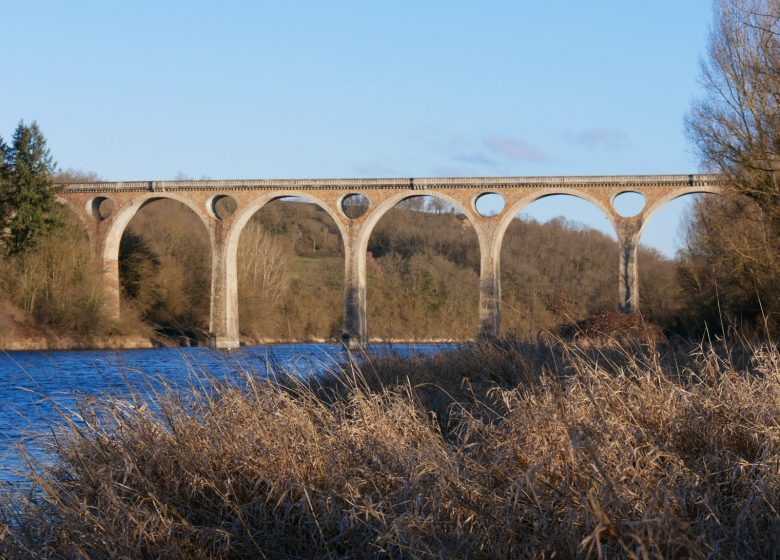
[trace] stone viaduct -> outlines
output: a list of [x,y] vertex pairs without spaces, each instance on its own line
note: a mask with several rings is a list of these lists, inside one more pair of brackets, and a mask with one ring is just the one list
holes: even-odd
[[[161,199],[176,200],[190,208],[204,224],[210,238],[212,266],[209,343],[216,348],[236,348],[239,344],[239,324],[237,298],[237,250],[242,229],[258,210],[273,200],[286,197],[297,197],[318,205],[332,217],[342,236],[345,260],[344,295],[344,342],[354,347],[367,343],[366,255],[370,235],[380,218],[396,204],[408,198],[429,195],[443,199],[456,207],[470,222],[476,233],[481,253],[479,308],[479,336],[496,337],[500,328],[500,253],[504,233],[517,214],[536,199],[558,194],[573,195],[592,203],[608,217],[615,229],[619,245],[619,261],[616,265],[618,285],[617,309],[627,313],[638,311],[639,305],[637,255],[640,236],[649,218],[667,202],[686,194],[720,192],[723,184],[717,175],[656,175],[652,176],[596,176],[461,178],[266,180],[224,180],[105,182],[62,185],[59,198],[76,213],[87,229],[96,262],[102,275],[107,307],[118,321],[120,312],[119,247],[125,228],[136,213],[147,203]],[[645,207],[635,216],[623,217],[616,212],[613,203],[615,196],[627,192],[637,192],[645,197]],[[477,198],[489,193],[501,194],[505,202],[503,210],[495,215],[483,216],[476,209]],[[348,217],[344,201],[351,195],[363,195],[368,204],[364,213],[356,218]],[[233,212],[220,211],[229,206]]]

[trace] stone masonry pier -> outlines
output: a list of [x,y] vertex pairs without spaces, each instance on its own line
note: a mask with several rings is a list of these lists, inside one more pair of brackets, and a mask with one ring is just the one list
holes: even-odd
[[[351,346],[361,346],[367,342],[366,255],[370,235],[381,217],[399,202],[412,197],[430,195],[449,202],[468,219],[477,234],[481,255],[479,310],[479,336],[490,337],[499,335],[501,310],[500,273],[500,252],[505,231],[516,215],[535,200],[557,194],[573,195],[592,203],[603,212],[615,228],[619,245],[619,261],[616,265],[617,281],[617,308],[626,314],[639,310],[637,255],[640,236],[649,218],[667,202],[686,194],[722,192],[722,182],[718,175],[654,175],[650,176],[594,176],[389,179],[231,180],[103,182],[62,185],[59,199],[74,211],[86,227],[99,271],[103,278],[106,306],[118,321],[120,312],[119,247],[125,229],[132,218],[147,203],[161,199],[176,200],[191,209],[205,225],[211,244],[211,262],[210,342],[214,348],[236,348],[239,344],[239,326],[237,288],[237,253],[241,231],[253,215],[272,200],[287,197],[298,197],[321,207],[333,218],[342,236],[345,257],[344,294],[344,341]],[[635,192],[645,196],[645,207],[636,215],[628,218],[618,215],[613,206],[614,197],[625,192]],[[505,202],[503,210],[495,215],[483,216],[476,209],[476,199],[489,192],[501,195]],[[344,200],[351,195],[363,195],[369,206],[361,216],[351,219],[345,212]],[[236,208],[231,212],[220,211],[227,206]]]

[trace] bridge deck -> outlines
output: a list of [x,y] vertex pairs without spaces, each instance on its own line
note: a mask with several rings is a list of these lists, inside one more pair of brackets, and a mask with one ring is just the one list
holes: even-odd
[[[479,311],[481,336],[496,336],[500,326],[500,252],[504,233],[520,211],[539,198],[560,194],[577,196],[595,205],[614,225],[618,244],[617,282],[618,308],[625,312],[636,312],[639,306],[637,253],[642,230],[654,212],[673,199],[691,193],[717,193],[723,191],[724,181],[719,175],[689,174],[685,175],[629,175],[607,176],[365,178],[341,179],[185,180],[76,183],[64,185],[58,197],[79,216],[89,235],[98,272],[103,278],[105,307],[116,320],[120,320],[119,248],[124,230],[134,215],[147,203],[164,198],[175,200],[191,209],[204,226],[210,238],[212,267],[210,331],[215,347],[234,347],[238,345],[237,261],[238,245],[243,228],[258,210],[275,199],[295,196],[319,205],[333,219],[341,234],[344,251],[344,340],[359,345],[368,339],[367,323],[366,258],[369,237],[380,218],[398,203],[410,197],[428,195],[440,197],[459,209],[476,232],[480,248],[480,280]],[[620,216],[614,207],[614,199],[627,190],[641,193],[645,198],[645,207],[635,216]],[[478,199],[488,193],[496,193],[505,199],[503,210],[482,215],[477,208]],[[363,195],[364,214],[351,216],[344,206],[352,194]],[[233,212],[221,212],[217,206],[222,199],[233,200]]]
[[690,174],[686,175],[626,175],[604,176],[541,176],[519,177],[432,177],[408,178],[301,179],[191,180],[135,181],[114,182],[62,183],[65,192],[105,193],[112,192],[234,190],[302,190],[402,189],[471,188],[548,188],[553,186],[572,187],[624,187],[628,188],[679,187],[697,187],[718,185],[723,181],[719,175],[709,174]]

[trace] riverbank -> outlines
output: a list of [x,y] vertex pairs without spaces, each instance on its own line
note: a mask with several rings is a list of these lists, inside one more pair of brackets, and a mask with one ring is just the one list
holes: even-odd
[[39,337],[19,338],[0,338],[0,351],[33,351],[62,350],[92,350],[115,349],[142,349],[158,347],[162,345],[147,337],[139,336],[121,336],[48,335]]
[[775,420],[780,416],[780,355],[775,347],[682,347],[642,345],[625,349],[507,342],[481,343],[425,357],[375,359],[359,373],[354,365],[334,374],[333,383],[306,384],[247,378],[240,383],[193,383],[185,395],[158,393],[149,398],[88,400],[78,410],[83,423],[64,425],[49,451],[56,467],[31,472],[36,492],[12,495],[0,509],[0,557],[25,557],[56,550],[63,557],[369,558],[664,557],[775,557],[780,551],[780,481],[780,437]]
[[[108,336],[65,334],[48,334],[35,337],[4,337],[0,334],[0,351],[12,352],[19,351],[55,351],[78,350],[123,350],[157,348],[196,347],[207,347],[208,343],[206,339],[200,340],[187,337],[175,337],[156,335],[151,337],[138,335]],[[341,343],[336,339],[313,337],[302,340],[292,340],[281,338],[258,338],[242,337],[240,341],[242,346],[258,346],[262,345],[308,343],[326,344]],[[442,344],[463,343],[469,341],[440,338],[415,339],[382,339],[374,338],[369,341],[373,344]]]

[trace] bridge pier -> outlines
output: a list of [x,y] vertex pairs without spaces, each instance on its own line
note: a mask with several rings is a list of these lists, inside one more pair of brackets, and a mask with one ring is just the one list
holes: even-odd
[[118,325],[121,321],[120,308],[121,294],[119,268],[119,240],[111,227],[113,220],[108,220],[103,222],[92,222],[89,229],[93,254],[92,259],[95,272],[100,279],[102,290],[102,311],[106,318],[113,323]]
[[480,248],[480,276],[479,299],[479,325],[478,338],[493,339],[498,337],[500,333],[500,324],[501,314],[500,303],[501,299],[500,280],[500,245],[495,224],[491,222],[477,222],[476,227]]
[[[235,348],[239,342],[237,294],[237,247],[240,230],[255,211],[271,200],[291,196],[302,197],[326,210],[337,223],[343,235],[345,256],[343,341],[350,347],[361,347],[368,343],[366,280],[366,257],[367,237],[382,215],[399,201],[411,196],[428,194],[441,197],[460,206],[477,232],[480,241],[479,336],[491,338],[499,334],[501,321],[499,262],[500,239],[518,212],[534,200],[556,194],[568,194],[587,200],[604,212],[616,226],[620,249],[619,272],[619,311],[635,314],[639,309],[639,296],[637,256],[642,225],[662,206],[677,197],[688,194],[721,192],[725,181],[717,175],[656,175],[649,176],[539,177],[465,177],[398,179],[350,179],[236,180],[99,182],[64,185],[57,198],[72,208],[85,225],[94,248],[95,272],[103,281],[105,313],[116,322],[120,321],[119,245],[125,228],[138,210],[146,203],[160,199],[176,200],[193,210],[209,231],[212,247],[211,313],[209,331],[211,346],[219,348]],[[625,192],[638,192],[646,198],[646,207],[639,216],[627,219],[617,215],[612,204],[613,198]],[[492,193],[503,196],[507,205],[498,216],[478,218],[473,207],[478,196]],[[369,201],[364,216],[347,219],[340,204],[350,195],[364,195]],[[222,216],[215,206],[218,199],[231,198],[240,211]]]
[[[344,324],[342,336],[342,342],[349,348],[355,349],[365,347],[368,342],[367,327],[366,263],[366,257],[361,240],[361,235],[357,230],[357,226],[347,223],[344,236],[344,257],[345,265],[344,288]],[[363,235],[370,235],[370,231],[361,233]]]
[[624,219],[616,223],[619,248],[619,295],[618,310],[622,313],[638,313],[640,304],[639,295],[638,265],[637,261],[639,245],[639,241],[642,225],[641,220],[628,220]]
[[237,267],[237,250],[230,250],[227,238],[229,225],[221,220],[212,218],[213,230],[211,242],[212,250],[211,295],[210,300],[209,347],[217,349],[234,349],[240,346],[238,318]]
[[101,262],[99,264],[101,276],[103,292],[103,310],[107,318],[114,323],[119,323],[121,319],[120,310],[120,289],[119,264],[117,259],[111,259],[109,260],[99,257]]

